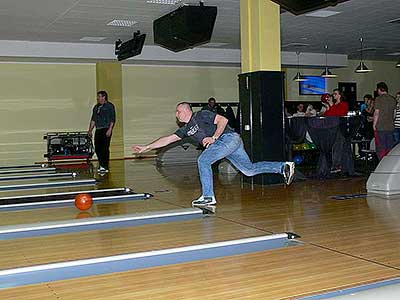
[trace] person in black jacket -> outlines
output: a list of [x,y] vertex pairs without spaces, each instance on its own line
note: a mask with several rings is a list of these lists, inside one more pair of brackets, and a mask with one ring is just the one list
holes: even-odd
[[112,133],[116,120],[115,108],[113,104],[108,101],[108,95],[106,91],[99,91],[97,94],[97,104],[93,107],[91,120],[89,126],[88,133],[89,137],[92,137],[92,132],[95,126],[96,127],[95,136],[95,151],[97,155],[99,163],[99,167],[98,171],[101,173],[105,173],[109,172],[109,161],[110,153],[109,149],[111,140]]

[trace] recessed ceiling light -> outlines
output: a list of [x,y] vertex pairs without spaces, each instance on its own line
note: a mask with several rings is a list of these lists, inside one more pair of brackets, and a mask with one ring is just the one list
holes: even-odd
[[282,48],[293,47],[297,48],[302,47],[306,47],[311,45],[307,43],[298,43],[294,42],[292,43],[284,44],[280,47]]
[[129,20],[114,20],[106,24],[109,26],[126,27],[131,27],[138,22],[130,20]]
[[148,0],[145,2],[153,4],[170,5],[175,5],[181,2],[181,0]]
[[228,43],[220,42],[212,42],[202,45],[202,47],[221,47],[227,45],[228,45]]
[[400,52],[395,52],[391,53],[387,53],[386,55],[393,56],[400,56]]
[[305,16],[314,17],[319,17],[323,18],[328,17],[339,14],[342,12],[327,10],[318,10],[307,14],[305,14]]
[[99,42],[107,38],[105,37],[83,37],[79,40],[81,41],[92,42]]
[[397,19],[394,19],[386,21],[388,23],[400,23],[400,18],[395,18]]
[[357,49],[357,52],[366,51],[375,51],[379,49],[383,49],[381,48],[371,47],[367,47],[362,49]]

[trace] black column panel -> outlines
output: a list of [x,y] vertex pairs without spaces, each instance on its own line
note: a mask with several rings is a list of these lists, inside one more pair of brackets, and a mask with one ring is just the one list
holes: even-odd
[[[241,117],[241,135],[244,142],[245,148],[252,162],[265,161],[286,161],[285,141],[284,104],[284,73],[277,71],[258,71],[256,72],[239,74],[239,93]],[[266,185],[271,184],[282,183],[284,178],[280,175],[272,174],[263,174],[252,177],[244,177],[246,182]]]

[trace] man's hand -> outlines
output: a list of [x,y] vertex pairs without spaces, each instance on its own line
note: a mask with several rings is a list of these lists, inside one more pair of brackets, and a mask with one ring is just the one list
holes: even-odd
[[202,143],[205,148],[206,148],[210,147],[208,146],[214,143],[215,141],[216,140],[212,137],[207,137],[203,139]]
[[89,138],[92,138],[93,135],[91,130],[88,130],[87,135],[88,133]]
[[146,145],[134,145],[132,148],[133,152],[136,153],[143,153],[148,151],[149,149],[150,148]]
[[113,129],[109,128],[106,133],[106,136],[109,137],[112,135],[112,130]]

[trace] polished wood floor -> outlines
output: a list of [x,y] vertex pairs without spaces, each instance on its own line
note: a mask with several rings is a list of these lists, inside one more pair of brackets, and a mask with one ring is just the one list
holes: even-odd
[[[215,216],[199,220],[66,234],[4,241],[0,241],[0,269],[75,259],[174,247],[290,231],[300,234],[305,246],[294,247],[196,262],[40,284],[9,289],[0,290],[0,299],[62,299],[110,299],[114,300],[143,299],[294,299],[307,295],[383,280],[400,276],[400,198],[388,200],[375,197],[347,200],[332,200],[330,196],[365,192],[365,178],[297,182],[289,187],[279,186],[251,186],[242,184],[239,176],[231,176],[216,174],[216,195],[219,202]],[[95,205],[89,213],[93,216],[101,216],[189,207],[191,200],[199,196],[200,190],[196,167],[171,167],[157,168],[152,160],[136,161],[114,161],[111,174],[102,178],[101,187],[132,186],[136,192],[148,192],[154,194],[154,199],[124,203]],[[0,212],[0,225],[16,224],[71,219],[76,218],[79,213],[74,207],[9,212]]]

